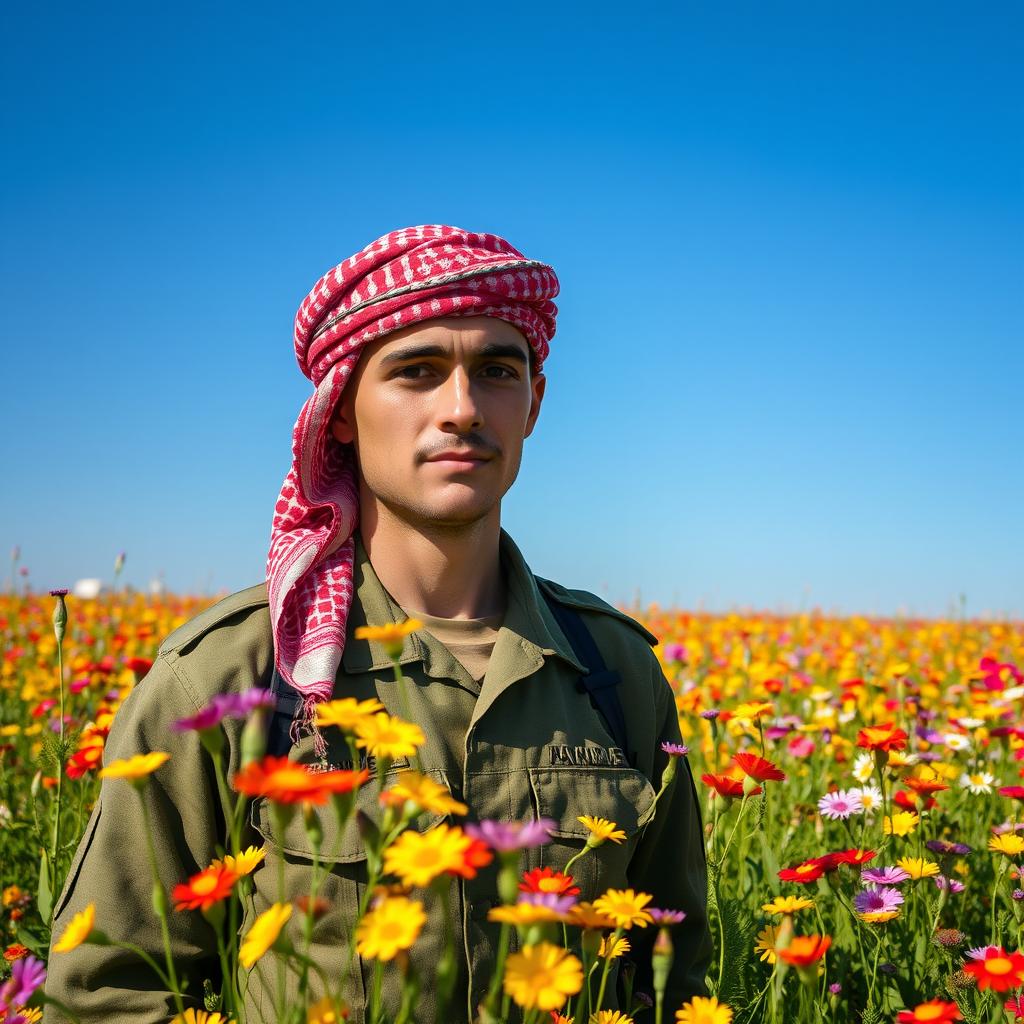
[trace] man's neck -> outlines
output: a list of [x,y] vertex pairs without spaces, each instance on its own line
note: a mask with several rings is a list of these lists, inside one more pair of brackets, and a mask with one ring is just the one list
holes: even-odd
[[459,527],[440,526],[424,529],[397,518],[387,509],[374,502],[374,507],[361,510],[359,532],[369,560],[380,582],[399,605],[411,614],[418,611],[439,618],[482,618],[503,614],[506,606],[506,591],[500,563],[500,506],[484,519]]

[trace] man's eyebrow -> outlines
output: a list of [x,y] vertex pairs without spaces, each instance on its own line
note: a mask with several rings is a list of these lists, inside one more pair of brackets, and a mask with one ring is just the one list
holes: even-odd
[[[381,358],[380,365],[387,365],[421,358],[442,357],[451,355],[451,350],[442,346],[435,345],[415,345],[396,349]],[[501,357],[514,359],[525,365],[529,362],[527,355],[519,346],[508,343],[488,343],[479,350],[478,355],[484,357]]]

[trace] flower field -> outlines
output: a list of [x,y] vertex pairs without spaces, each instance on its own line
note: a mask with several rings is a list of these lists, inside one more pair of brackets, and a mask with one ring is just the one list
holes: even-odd
[[[455,878],[497,863],[502,904],[489,912],[501,928],[497,971],[479,1013],[481,1021],[721,1024],[769,1021],[789,1024],[1024,1020],[1024,724],[1024,627],[1013,623],[689,614],[652,608],[636,615],[663,640],[657,652],[676,697],[684,748],[673,748],[661,791],[681,781],[680,758],[688,758],[702,803],[714,954],[707,980],[709,994],[680,1005],[663,1004],[659,994],[674,953],[675,907],[652,907],[650,894],[612,889],[589,904],[577,901],[571,870],[520,872],[519,851],[548,841],[544,821],[463,823],[464,806],[429,778],[410,769],[385,789],[382,767],[400,756],[415,761],[419,730],[369,702],[332,701],[318,712],[321,727],[342,730],[356,766],[370,753],[378,768],[312,772],[254,748],[239,773],[219,779],[228,831],[222,856],[191,878],[158,879],[155,915],[202,914],[221,931],[268,853],[241,842],[246,801],[263,796],[282,819],[300,816],[311,837],[319,836],[321,816],[336,815],[341,829],[354,814],[356,790],[375,786],[380,825],[367,832],[369,884],[353,930],[353,947],[374,966],[368,1020],[412,1021],[416,984],[435,984],[438,1020],[444,1020],[448,966],[443,955],[433,979],[404,978],[401,1009],[389,1018],[380,990],[384,968],[401,971],[426,922],[425,908]],[[104,743],[118,706],[148,670],[161,640],[204,607],[199,599],[126,594],[81,601],[56,594],[0,596],[0,929],[0,1021],[40,1020],[54,906],[104,776],[144,793],[165,754],[103,762]],[[328,1024],[346,1017],[346,992],[329,978],[313,986],[316,967],[304,955],[319,908],[315,895],[299,903],[278,902],[220,948],[225,984],[198,1009],[186,1007],[170,955],[151,966],[177,1001],[178,1021],[212,1024],[246,1020],[245,978],[258,962],[276,957],[300,978],[297,999],[276,1004],[274,1020]],[[639,929],[654,929],[655,1001],[631,994],[614,1010],[604,1000],[611,968]],[[216,760],[223,722],[241,718],[253,737],[263,736],[268,694],[255,690],[216,701],[177,728],[196,731]],[[55,937],[54,958],[89,943],[118,944],[88,908]],[[620,839],[615,822],[587,817],[590,839],[573,861]],[[422,833],[410,826],[426,810],[448,820]]]

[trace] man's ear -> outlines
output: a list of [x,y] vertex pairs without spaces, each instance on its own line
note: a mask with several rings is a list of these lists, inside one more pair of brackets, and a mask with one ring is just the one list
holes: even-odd
[[331,432],[335,439],[344,444],[352,443],[355,434],[352,414],[349,402],[342,400],[336,409],[330,425]]
[[531,406],[523,438],[530,436],[538,418],[546,386],[546,379],[543,373],[535,373],[531,379],[531,387],[532,393]]

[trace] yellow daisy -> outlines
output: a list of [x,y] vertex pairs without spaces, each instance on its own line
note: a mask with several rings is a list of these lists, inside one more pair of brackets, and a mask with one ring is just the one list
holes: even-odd
[[214,860],[210,868],[222,865],[236,875],[241,876],[251,874],[266,857],[267,851],[265,846],[258,848],[250,846],[237,856],[227,855],[221,860]]
[[590,1020],[589,1024],[634,1024],[634,1019],[622,1012],[617,1010],[601,1010],[591,1014]]
[[617,928],[630,928],[634,925],[645,927],[654,920],[644,908],[653,898],[650,894],[636,892],[632,889],[621,890],[609,889],[606,893],[595,900],[593,905],[595,910],[608,916],[615,922]]
[[402,655],[404,638],[411,633],[423,628],[423,623],[417,619],[411,618],[402,623],[391,624],[380,626],[367,626],[357,627],[354,634],[356,639],[363,639],[376,641],[381,643],[389,657],[398,658]]
[[89,903],[84,910],[74,915],[58,942],[53,947],[54,952],[69,952],[81,945],[88,937],[94,926],[95,916],[95,903]]
[[424,833],[405,831],[385,852],[384,868],[387,873],[398,876],[405,885],[416,887],[426,887],[443,872],[456,870],[463,865],[465,852],[472,842],[460,828],[452,827],[442,823]]
[[1019,835],[1012,833],[1005,833],[990,837],[988,844],[988,850],[995,852],[1002,853],[1008,856],[1016,856],[1024,851],[1024,839]]
[[119,778],[126,779],[134,783],[146,778],[160,767],[170,758],[170,754],[163,752],[152,752],[147,754],[136,755],[127,759],[115,760],[101,770],[98,775],[103,778]]
[[731,1024],[733,1017],[733,1011],[727,1004],[719,1003],[717,997],[703,997],[697,996],[685,1004],[676,1013],[676,1024]]
[[171,1024],[231,1024],[230,1019],[218,1012],[211,1012],[189,1008],[172,1018]]
[[814,904],[812,899],[788,895],[775,897],[772,901],[763,905],[761,910],[770,914],[792,914],[801,910],[811,908]]
[[357,953],[363,957],[385,961],[391,960],[401,951],[409,949],[416,941],[426,921],[422,903],[403,896],[395,896],[382,899],[360,920],[356,928]]
[[890,910],[886,911],[881,911],[863,912],[858,915],[861,920],[867,923],[883,923],[891,920],[899,916],[899,910]]
[[542,942],[535,945],[528,945],[519,952],[508,956],[503,984],[504,990],[518,1006],[528,1009],[538,1008],[544,1011],[556,1010],[563,1006],[567,998],[579,992],[583,983],[582,965],[579,959],[560,947],[548,942]]
[[775,712],[775,707],[773,703],[769,702],[745,702],[737,706],[732,713],[732,719],[739,720],[755,721],[766,716],[771,715]]
[[903,857],[896,861],[896,865],[906,871],[914,880],[934,876],[939,873],[939,868],[937,864],[926,859],[920,858]]
[[425,737],[419,726],[389,715],[385,712],[379,712],[371,716],[367,716],[357,723],[355,728],[357,746],[366,749],[374,758],[392,760],[415,755],[417,748],[425,742]]
[[319,704],[316,709],[316,723],[318,727],[335,726],[346,732],[354,732],[358,724],[367,717],[386,710],[384,705],[375,698],[360,700],[353,698],[344,698]]
[[291,904],[276,903],[258,916],[243,940],[239,953],[239,959],[245,968],[250,969],[277,941],[284,926],[292,914],[293,908]]
[[914,832],[920,823],[920,818],[916,812],[902,811],[891,816],[885,815],[883,822],[883,831],[885,835],[894,835],[900,837],[904,837]]
[[598,952],[598,956],[605,959],[614,959],[623,955],[631,950],[631,944],[626,937],[620,937],[614,940],[612,936],[603,936]]
[[591,833],[587,841],[588,845],[594,847],[608,840],[620,844],[626,837],[626,833],[618,827],[616,823],[604,818],[583,815],[577,818]]
[[778,927],[774,925],[766,925],[758,935],[754,948],[755,952],[760,954],[760,960],[772,964],[776,963],[776,946]]
[[465,815],[468,810],[468,806],[454,799],[447,788],[426,776],[414,771],[405,771],[400,773],[396,784],[382,793],[380,798],[383,803],[394,806],[401,806],[407,802],[414,804],[419,809],[426,812],[444,815],[450,814]]

